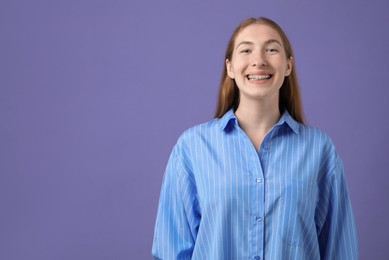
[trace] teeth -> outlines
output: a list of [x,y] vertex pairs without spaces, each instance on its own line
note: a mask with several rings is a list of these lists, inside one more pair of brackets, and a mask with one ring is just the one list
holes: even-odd
[[249,80],[263,80],[268,79],[272,76],[270,75],[249,75],[247,76]]

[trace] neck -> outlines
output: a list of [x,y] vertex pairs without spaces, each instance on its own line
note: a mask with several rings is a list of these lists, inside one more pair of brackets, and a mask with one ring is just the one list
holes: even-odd
[[243,102],[245,103],[240,103],[235,113],[238,120],[240,126],[244,131],[248,130],[255,130],[262,133],[266,134],[278,121],[281,115],[279,110],[278,103],[272,102],[267,104],[262,102]]

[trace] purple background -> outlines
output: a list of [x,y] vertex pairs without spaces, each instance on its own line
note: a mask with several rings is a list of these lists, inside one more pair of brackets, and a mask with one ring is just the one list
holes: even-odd
[[226,42],[237,23],[248,16],[267,16],[276,20],[285,29],[295,49],[295,59],[302,90],[305,113],[310,124],[325,130],[333,139],[343,160],[357,223],[361,259],[389,259],[387,242],[389,231],[387,217],[389,213],[388,193],[388,134],[389,130],[388,101],[389,21],[387,1],[307,1],[220,1],[119,1],[97,0],[63,1],[41,0],[33,1],[1,0],[0,7],[0,259],[149,259],[157,205],[162,177],[170,151],[181,132],[190,126],[212,119]]

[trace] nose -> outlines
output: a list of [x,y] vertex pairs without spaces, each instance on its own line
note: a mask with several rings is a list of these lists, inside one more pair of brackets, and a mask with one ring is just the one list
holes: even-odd
[[258,52],[253,55],[252,64],[253,67],[262,67],[267,66],[266,58],[265,54],[261,52]]

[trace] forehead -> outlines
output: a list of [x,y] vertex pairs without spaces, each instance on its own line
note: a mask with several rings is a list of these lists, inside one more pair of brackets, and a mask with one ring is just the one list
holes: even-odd
[[240,31],[237,35],[235,39],[235,46],[241,42],[243,41],[247,41],[255,43],[260,42],[265,42],[271,39],[277,40],[281,43],[283,42],[282,41],[281,37],[277,31],[268,25],[264,24],[251,24],[246,27]]

